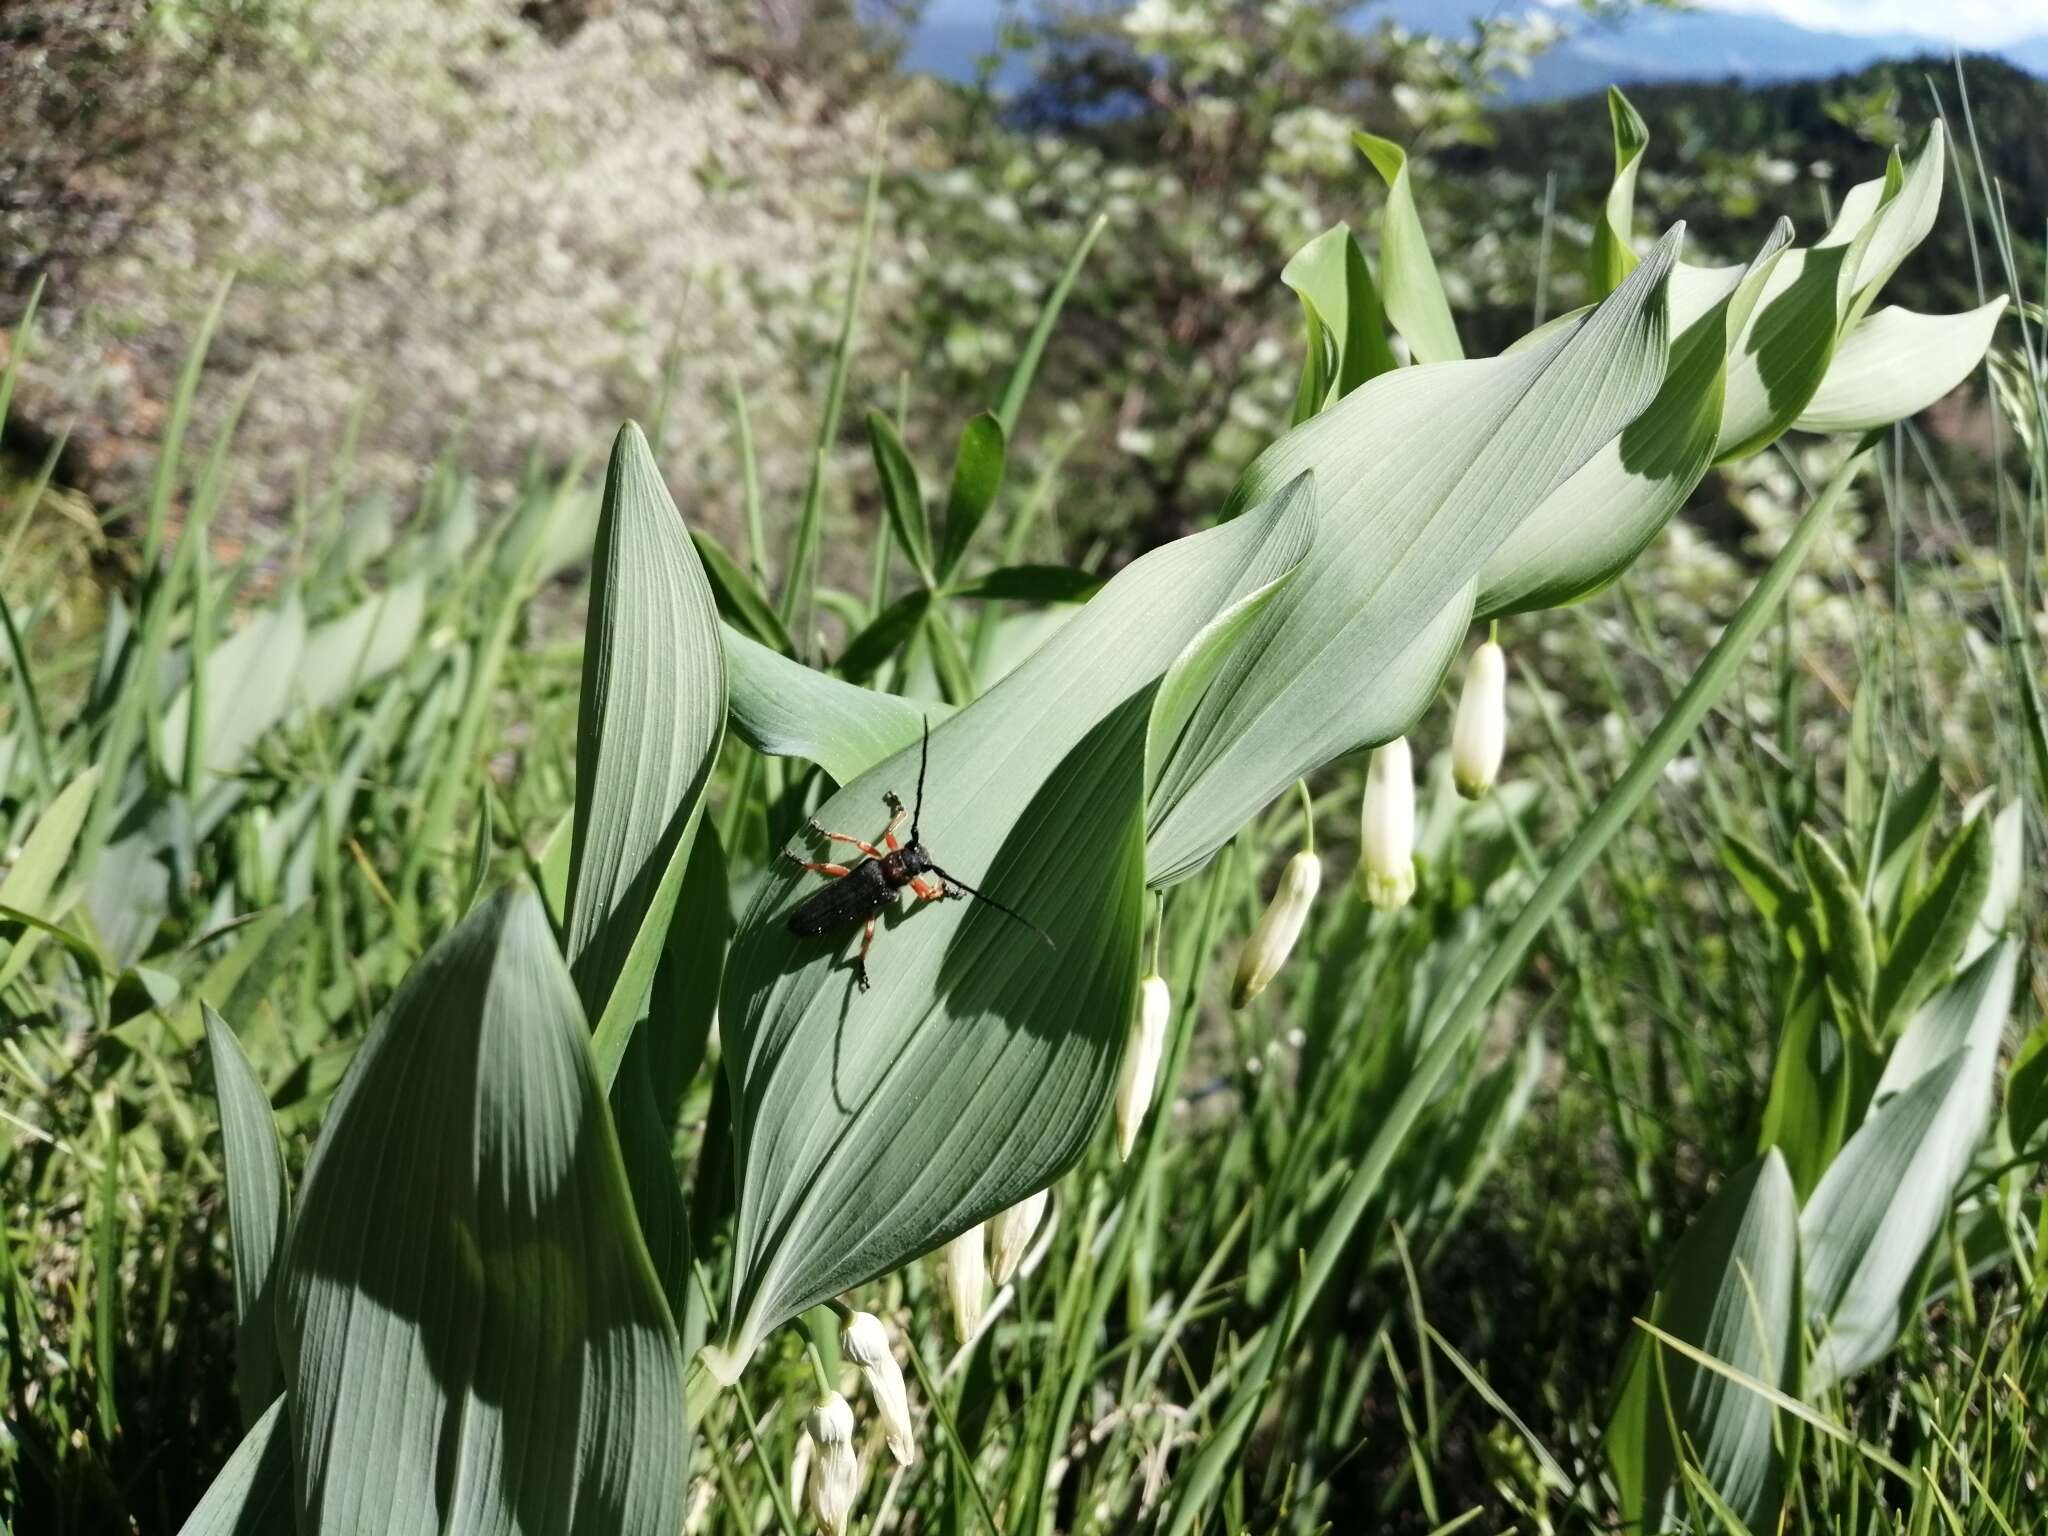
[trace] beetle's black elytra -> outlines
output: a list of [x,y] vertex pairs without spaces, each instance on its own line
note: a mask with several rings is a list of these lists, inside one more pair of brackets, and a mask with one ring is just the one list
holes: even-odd
[[1050,947],[1057,947],[1045,930],[1007,906],[949,875],[935,864],[920,839],[921,811],[929,752],[929,723],[926,719],[909,841],[898,844],[896,830],[907,814],[893,792],[884,797],[892,817],[876,843],[828,830],[813,820],[809,830],[828,841],[847,843],[865,856],[852,866],[809,860],[785,848],[784,857],[806,869],[827,876],[831,882],[796,905],[787,919],[787,930],[799,937],[815,937],[861,921],[864,936],[853,962],[856,982],[863,992],[869,987],[865,961],[874,941],[878,914],[897,899],[897,893],[908,886],[917,900],[941,900],[972,896],[1033,930]]

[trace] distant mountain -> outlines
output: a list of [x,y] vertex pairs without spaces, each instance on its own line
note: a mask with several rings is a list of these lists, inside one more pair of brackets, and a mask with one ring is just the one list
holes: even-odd
[[[1570,97],[1616,84],[1734,79],[1757,83],[1823,77],[1857,70],[1872,63],[1939,53],[1938,42],[1908,33],[1858,34],[1812,30],[1770,17],[1703,9],[1679,11],[1645,10],[1608,24],[1587,21],[1573,9],[1535,4],[1530,0],[1394,0],[1360,9],[1359,23],[1371,28],[1388,19],[1419,33],[1460,34],[1478,17],[1540,8],[1569,33],[1538,61],[1530,78],[1504,82],[1510,99],[1524,101]],[[977,59],[995,46],[998,11],[995,0],[933,0],[908,41],[903,67],[956,80],[973,79]],[[2048,76],[2048,28],[2039,34],[1993,52],[2036,75]],[[1001,83],[1021,83],[1021,69],[1011,60]]]

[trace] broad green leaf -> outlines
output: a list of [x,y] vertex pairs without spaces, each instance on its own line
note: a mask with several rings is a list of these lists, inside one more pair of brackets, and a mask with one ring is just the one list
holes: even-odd
[[1987,819],[1977,816],[1955,835],[1928,883],[1907,910],[1885,958],[1878,980],[1876,1014],[1880,1028],[1903,1017],[1944,981],[1957,962],[1982,910],[1991,878],[1991,838]]
[[[297,681],[298,696],[312,709],[325,710],[349,697],[364,685],[398,669],[413,653],[425,616],[426,582],[415,575],[362,602],[341,617],[313,627],[307,635]],[[210,661],[208,686],[213,686]]]
[[690,539],[637,424],[627,423],[616,438],[598,522],[579,704],[576,817],[568,892],[566,952],[587,1015],[597,1022],[593,1050],[601,1080],[609,1084],[654,974],[689,854],[689,834],[723,738],[727,686],[715,604]]
[[1459,360],[1465,356],[1415,202],[1407,155],[1397,143],[1359,131],[1352,136],[1355,145],[1385,181],[1388,195],[1380,226],[1380,271],[1385,315],[1408,344],[1417,363]]
[[[1728,347],[1790,237],[1790,227],[1782,220],[1750,266],[1735,273],[1673,342],[1668,370],[1655,400],[1516,526],[1489,559],[1482,573],[1475,615],[1489,618],[1576,601],[1598,590],[1628,567],[1691,495],[1711,461],[1720,426]],[[1675,290],[1670,301],[1675,326],[1681,310]]]
[[1854,432],[1904,419],[1932,405],[1968,378],[1982,361],[2008,300],[2003,295],[1975,310],[1953,315],[1927,315],[1888,306],[1864,318],[1843,338],[1821,384],[1793,424],[1797,430],[1820,433]]
[[1304,307],[1312,356],[1320,358],[1326,346],[1330,354],[1330,368],[1315,371],[1320,387],[1311,389],[1310,407],[1301,420],[1349,394],[1367,380],[1398,366],[1385,334],[1380,300],[1363,252],[1348,226],[1339,224],[1304,245],[1283,268],[1280,280],[1296,293]]
[[[859,923],[816,938],[795,938],[785,927],[791,907],[823,882],[784,865],[763,884],[732,943],[720,1012],[741,1169],[732,1307],[713,1368],[729,1381],[769,1330],[825,1298],[894,1268],[1050,1182],[1082,1153],[1109,1104],[1137,972],[1144,878],[1144,748],[1154,687],[1214,615],[1293,568],[1314,536],[1304,498],[1297,495],[1151,552],[1127,568],[1028,660],[960,713],[932,724],[920,833],[937,864],[1048,930],[1057,947],[983,902],[928,904],[887,913],[868,964],[873,989],[860,992],[846,956],[862,940]],[[886,816],[885,791],[914,801],[921,755],[914,739],[846,783],[817,813],[823,826],[873,839]]]
[[869,410],[866,426],[881,487],[885,512],[898,546],[904,550],[927,588],[937,583],[928,517],[916,471],[892,423],[882,412]]
[[882,693],[834,678],[770,651],[728,626],[721,627],[728,670],[732,727],[759,752],[814,761],[841,784],[849,783],[868,768],[918,741],[927,715],[935,725],[953,712],[949,705],[922,702]]
[[933,594],[929,588],[917,587],[887,606],[868,624],[850,639],[837,661],[837,671],[850,683],[863,683],[900,651],[919,630],[932,606]]
[[[1729,1179],[1699,1215],[1666,1263],[1648,1314],[1655,1325],[1707,1355],[1774,1388],[1797,1393],[1799,1352],[1797,1203],[1783,1161],[1771,1151]],[[1779,1472],[1770,1402],[1646,1336],[1630,1343],[1605,1441],[1626,1522],[1642,1530],[1668,1530],[1665,1514],[1681,1457],[1696,1463],[1708,1484],[1751,1527],[1769,1527],[1778,1498]]]
[[289,1217],[290,1195],[282,1151],[267,1094],[236,1037],[219,1013],[208,1006],[203,1011],[221,1129],[236,1307],[236,1382],[245,1428],[253,1428],[282,1391],[275,1324],[275,1282]]
[[772,604],[750,576],[724,550],[715,539],[693,529],[692,542],[715,597],[721,617],[746,629],[754,639],[787,655],[794,653],[794,643]]
[[585,1018],[536,893],[521,885],[487,900],[415,966],[351,1063],[308,1169],[284,1260],[280,1311],[301,1536],[367,1531],[444,1536],[511,1530],[669,1536],[680,1527],[685,1426],[678,1340],[635,1223],[617,1142],[591,1058]]
[[1990,1121],[1998,1050],[2013,991],[2017,949],[2008,941],[1989,951],[1917,1016],[1880,1081],[1874,1107],[1816,1188],[1800,1220],[1807,1311],[1818,1340],[1810,1370],[1817,1389],[1874,1363],[1889,1348],[1914,1302],[1922,1261],[1947,1216],[1950,1202]]
[[937,574],[944,580],[957,568],[1000,489],[1005,469],[1006,449],[1003,428],[993,413],[982,412],[970,419],[963,430],[957,452],[944,515],[943,546]]
[[983,575],[947,588],[946,595],[955,598],[1020,601],[1042,603],[1061,603],[1085,601],[1104,585],[1101,577],[1072,567],[1048,565],[1018,565],[999,568]]
[[[275,728],[296,704],[300,666],[308,634],[302,606],[295,591],[276,606],[257,611],[245,625],[209,651],[202,705],[204,768],[215,777],[236,773],[257,742]],[[178,691],[164,717],[160,739],[167,775],[182,774],[192,696],[189,686]],[[188,795],[196,797],[206,786],[186,786]]]
[[1156,806],[1149,879],[1159,885],[1189,874],[1297,777],[1343,754],[1400,735],[1429,704],[1467,626],[1479,573],[1516,526],[1651,403],[1662,381],[1666,350],[1663,282],[1676,253],[1676,236],[1667,237],[1614,296],[1539,346],[1508,357],[1385,373],[1286,435],[1259,456],[1231,496],[1233,510],[1264,502],[1305,471],[1314,472],[1319,534],[1304,566],[1227,663],[1182,740],[1168,779],[1177,786],[1173,805]]
[[1607,97],[1612,129],[1615,171],[1600,217],[1595,223],[1588,270],[1588,290],[1597,299],[1615,290],[1639,261],[1632,248],[1635,186],[1650,135],[1644,120],[1618,87],[1609,87]]
[[180,1530],[180,1536],[274,1536],[292,1529],[292,1494],[291,1425],[284,1396],[278,1396],[252,1426]]
[[[72,855],[93,800],[101,771],[95,764],[82,771],[41,811],[5,877],[0,879],[0,907],[51,923],[63,914],[54,902],[58,880]],[[0,989],[21,975],[37,945],[41,930],[32,928],[14,940],[0,964]]]

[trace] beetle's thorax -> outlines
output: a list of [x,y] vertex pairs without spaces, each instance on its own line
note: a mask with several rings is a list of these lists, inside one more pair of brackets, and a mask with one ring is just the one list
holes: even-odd
[[882,874],[891,888],[900,888],[909,884],[914,878],[931,870],[933,866],[929,856],[920,842],[913,841],[884,855],[880,862]]

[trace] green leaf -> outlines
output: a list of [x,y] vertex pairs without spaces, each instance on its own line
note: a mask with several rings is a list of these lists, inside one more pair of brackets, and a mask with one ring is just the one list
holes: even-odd
[[[1783,1160],[1771,1151],[1729,1179],[1698,1216],[1662,1270],[1649,1318],[1664,1331],[1744,1374],[1786,1392],[1798,1391],[1798,1207]],[[1668,1530],[1665,1513],[1682,1453],[1743,1521],[1758,1529],[1770,1526],[1780,1486],[1771,1404],[1725,1377],[1642,1336],[1629,1345],[1605,1442],[1627,1524],[1645,1530]]]
[[1463,359],[1464,354],[1416,206],[1406,152],[1395,142],[1359,131],[1353,135],[1354,144],[1386,182],[1389,197],[1380,224],[1380,265],[1385,314],[1409,345],[1415,362],[1426,363]]
[[[1828,380],[1842,336],[1860,319],[1886,278],[1927,233],[1941,191],[1945,140],[1938,123],[1909,171],[1852,188],[1832,228],[1813,248],[1788,250],[1775,267],[1735,345],[1729,371],[1716,462],[1729,462],[1767,445],[1798,420]],[[1835,387],[1855,392],[1854,359]]]
[[180,1530],[180,1536],[273,1536],[292,1527],[291,1423],[281,1394],[252,1426]]
[[1599,219],[1595,223],[1588,269],[1588,290],[1597,299],[1617,288],[1639,261],[1631,246],[1636,181],[1650,137],[1646,123],[1618,87],[1609,87],[1607,98],[1612,128],[1615,173]]
[[1000,489],[1005,469],[1006,449],[1003,427],[992,413],[983,412],[971,418],[962,431],[944,515],[944,544],[937,572],[942,580],[950,576],[960,563]]
[[1386,337],[1380,300],[1363,252],[1348,226],[1338,224],[1304,245],[1283,268],[1280,280],[1296,293],[1304,308],[1312,355],[1320,359],[1325,332],[1333,355],[1326,375],[1318,368],[1319,388],[1312,389],[1309,416],[1347,395],[1370,378],[1393,370],[1398,365]]
[[720,616],[750,633],[754,639],[787,655],[794,653],[794,642],[768,599],[747,573],[709,535],[693,530],[690,537],[717,603]]
[[928,519],[916,471],[892,423],[882,412],[870,409],[866,424],[881,487],[885,512],[897,543],[906,553],[927,588],[937,585]]
[[1892,941],[1880,973],[1876,996],[1876,1016],[1880,1029],[1902,1018],[1947,978],[1959,959],[1985,901],[1991,878],[1991,839],[1987,819],[1979,815],[1954,837],[1927,885],[1907,911]]
[[522,885],[486,901],[416,965],[364,1042],[334,1103],[308,1171],[285,1256],[280,1300],[301,1532],[467,1533],[513,1529],[671,1536],[682,1520],[683,1380],[676,1333],[635,1224],[617,1142],[591,1058],[584,1015],[536,894]]
[[783,657],[726,626],[721,627],[729,677],[731,720],[737,733],[759,752],[814,761],[842,785],[850,782],[871,766],[917,742],[928,714],[934,725],[952,712],[951,706],[914,701],[842,681]]
[[[255,744],[276,727],[298,702],[297,687],[307,634],[303,608],[295,591],[274,607],[260,610],[232,635],[209,651],[202,704],[204,766],[209,776],[227,776],[239,770]],[[160,740],[166,774],[174,778],[182,773],[192,696],[189,686],[178,691],[164,717]],[[207,785],[186,785],[187,796],[197,797]]]
[[1910,884],[1927,837],[1934,824],[1939,809],[1941,788],[1939,759],[1929,761],[1903,796],[1886,796],[1874,845],[1875,870],[1872,880],[1872,907],[1882,927],[1888,927],[1897,913],[1901,897]]
[[1151,878],[1156,885],[1188,875],[1297,777],[1343,754],[1404,732],[1429,704],[1467,628],[1480,571],[1517,525],[1652,402],[1662,380],[1665,357],[1663,282],[1677,251],[1670,236],[1613,297],[1536,347],[1508,357],[1386,373],[1288,433],[1258,457],[1231,497],[1232,510],[1266,501],[1305,471],[1314,472],[1319,536],[1301,570],[1224,670],[1190,724],[1175,773],[1177,802],[1155,810]]
[[1982,361],[2008,300],[2003,295],[1974,310],[1954,315],[1926,315],[1889,306],[1864,318],[1843,338],[1821,384],[1793,424],[1797,430],[1820,433],[1855,432],[1905,419],[1932,405],[1967,379]]
[[1804,874],[1829,980],[1838,1000],[1838,1015],[1861,1030],[1868,1027],[1878,972],[1875,941],[1860,894],[1839,859],[1811,825],[1802,825],[1795,841],[1795,855]]
[[[1577,601],[1604,587],[1636,559],[1690,496],[1710,464],[1720,432],[1728,347],[1790,238],[1790,225],[1782,220],[1749,266],[1692,295],[1683,306],[1675,287],[1670,300],[1674,327],[1684,325],[1672,346],[1668,369],[1655,399],[1509,533],[1483,569],[1475,614],[1484,619]],[[1688,322],[1683,312],[1704,299],[1705,307]]]
[[[5,877],[0,879],[0,907],[52,925],[64,913],[56,900],[57,882],[76,847],[100,777],[98,765],[84,769],[41,812]],[[43,930],[33,927],[14,941],[0,965],[0,989],[22,974]]]
[[1890,1347],[1915,1299],[1922,1262],[1947,1216],[1952,1198],[1990,1121],[1998,1049],[2013,993],[2017,950],[2008,940],[1986,954],[1917,1016],[1879,1083],[1874,1108],[1816,1188],[1800,1220],[1807,1312],[1819,1339],[1811,1364],[1812,1386],[1818,1390],[1875,1362]]
[[689,854],[689,834],[723,738],[728,688],[715,605],[691,542],[638,427],[628,422],[615,441],[598,523],[579,705],[576,817],[568,893],[567,954],[586,1013],[597,1021],[593,1050],[601,1080],[609,1084],[652,980]]
[[205,1006],[204,1019],[221,1127],[236,1305],[236,1382],[245,1428],[254,1428],[283,1387],[275,1327],[275,1282],[290,1212],[290,1194],[281,1148],[268,1096],[231,1029],[213,1008]]
[[1081,236],[1043,305],[1016,363],[996,414],[1006,442],[1014,439],[1021,412],[1042,356],[1065,302],[1091,249],[1107,226],[1107,214],[1098,214]]
[[[817,877],[781,867],[763,883],[732,944],[720,1011],[741,1170],[732,1306],[714,1368],[729,1381],[770,1329],[826,1298],[892,1269],[1050,1182],[1082,1153],[1107,1110],[1136,981],[1144,879],[1144,751],[1154,686],[1214,614],[1272,582],[1299,561],[1313,534],[1302,498],[1293,496],[1148,554],[1128,567],[1030,658],[959,714],[932,724],[920,834],[938,864],[1049,931],[1058,949],[984,902],[928,904],[887,914],[868,965],[873,990],[860,992],[846,956],[862,940],[858,923],[815,938],[795,938],[785,926],[792,906],[820,886]],[[883,821],[885,791],[913,800],[921,770],[915,739],[851,780],[817,812],[824,826],[872,839]]]
[[947,588],[945,596],[957,598],[1053,603],[1084,602],[1103,586],[1102,578],[1089,572],[1066,566],[1044,565],[1019,565],[1003,567]]
[[1990,872],[1985,895],[1957,963],[1964,968],[2005,934],[2019,908],[2024,857],[2024,803],[2017,800],[2007,805],[1990,823]]
[[[326,710],[351,696],[361,687],[394,671],[413,655],[425,617],[426,582],[417,576],[398,583],[357,605],[344,616],[313,627],[306,637],[296,685],[300,699],[311,709]],[[217,665],[217,653],[209,658],[209,689],[220,685],[212,669]]]
[[837,670],[849,683],[863,683],[900,651],[918,631],[931,607],[934,596],[930,589],[918,587],[885,608],[867,625],[851,638],[837,661]]
[[1846,1044],[1822,1005],[1825,993],[1818,981],[1808,981],[1788,1007],[1780,1031],[1760,1137],[1759,1152],[1776,1148],[1783,1156],[1798,1199],[1805,1200],[1840,1149],[1847,1132],[1854,1075]]
[[1802,925],[1806,902],[1798,887],[1767,853],[1739,834],[1728,833],[1720,845],[1721,860],[1756,907],[1760,916],[1784,938],[1793,939]]
[[2023,1155],[2030,1153],[2037,1135],[2048,1120],[2048,1018],[2044,1018],[2016,1054],[2008,1075],[2005,1098],[2008,1129],[2015,1151]]

